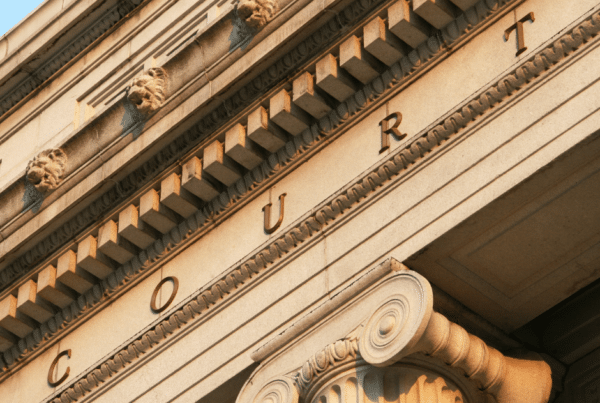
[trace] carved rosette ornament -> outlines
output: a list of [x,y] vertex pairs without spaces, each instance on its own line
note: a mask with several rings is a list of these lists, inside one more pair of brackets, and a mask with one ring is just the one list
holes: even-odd
[[29,162],[26,171],[26,178],[40,193],[45,193],[58,187],[62,180],[67,160],[66,154],[60,149],[50,149],[41,152]]
[[245,22],[247,26],[257,31],[261,29],[269,22],[273,19],[278,9],[278,4],[276,0],[241,0],[237,8],[237,12],[240,18]]
[[[540,357],[532,352],[525,360],[507,357],[464,329],[433,310],[433,294],[430,284],[418,273],[408,270],[392,276],[393,290],[379,304],[370,317],[348,336],[329,345],[309,358],[301,368],[267,383],[250,402],[257,403],[335,403],[358,402],[471,403],[548,403],[552,385],[550,368]],[[243,390],[237,403],[247,402]]]
[[165,100],[166,84],[167,77],[165,71],[161,68],[151,68],[140,77],[135,78],[132,83],[128,92],[128,98],[136,107],[139,112],[145,115],[148,115],[154,112],[162,106]]

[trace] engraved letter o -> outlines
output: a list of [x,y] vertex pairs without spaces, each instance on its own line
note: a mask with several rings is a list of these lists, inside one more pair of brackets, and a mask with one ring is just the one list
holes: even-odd
[[49,370],[47,379],[50,386],[55,387],[59,385],[66,380],[70,373],[70,367],[68,367],[62,377],[56,381],[53,381],[53,373],[58,362],[60,358],[66,355],[70,358],[71,356],[71,349],[69,349],[59,353],[57,357],[53,360]]
[[[151,299],[151,310],[155,313],[160,313],[166,309],[173,301],[177,293],[178,289],[179,283],[177,278],[173,276],[168,276],[170,277],[166,277],[160,281],[154,290]],[[157,307],[156,302],[157,295],[161,288],[163,284],[168,281],[171,281],[173,284],[173,289],[169,298],[165,304],[160,307]]]

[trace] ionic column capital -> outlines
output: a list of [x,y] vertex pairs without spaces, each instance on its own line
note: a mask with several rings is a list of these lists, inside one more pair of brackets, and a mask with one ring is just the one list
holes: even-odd
[[359,399],[361,394],[388,394],[393,402],[396,395],[419,396],[420,401],[443,403],[459,401],[474,403],[548,403],[552,384],[550,367],[534,352],[525,359],[507,357],[464,329],[433,310],[433,292],[428,281],[416,272],[404,269],[381,281],[381,292],[381,299],[375,299],[371,313],[366,320],[357,319],[357,327],[345,337],[325,346],[306,360],[302,366],[266,383],[257,393],[253,392],[239,402],[268,403],[313,403],[344,402],[346,398]]

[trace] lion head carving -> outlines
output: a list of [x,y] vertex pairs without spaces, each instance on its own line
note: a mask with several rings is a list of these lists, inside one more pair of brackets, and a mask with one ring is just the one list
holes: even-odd
[[276,13],[278,8],[277,1],[275,0],[241,0],[238,6],[237,12],[241,19],[243,19],[247,25],[251,28],[258,30],[265,26],[268,22],[272,20]]
[[57,188],[61,181],[63,176],[67,160],[66,154],[60,149],[51,149],[40,152],[35,158],[29,162],[26,172],[26,179],[35,186],[37,190],[43,193]]
[[147,115],[155,111],[163,105],[165,98],[165,88],[166,74],[162,68],[151,68],[140,77],[134,79],[130,88],[128,95],[129,100],[137,107],[138,111],[145,115]]

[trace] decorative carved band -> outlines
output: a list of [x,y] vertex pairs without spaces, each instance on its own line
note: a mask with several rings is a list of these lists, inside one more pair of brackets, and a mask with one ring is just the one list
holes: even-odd
[[322,350],[313,355],[293,377],[295,384],[299,391],[301,396],[305,396],[313,383],[317,379],[324,373],[347,362],[356,360],[358,352],[358,337],[354,334],[335,342],[329,345]]

